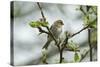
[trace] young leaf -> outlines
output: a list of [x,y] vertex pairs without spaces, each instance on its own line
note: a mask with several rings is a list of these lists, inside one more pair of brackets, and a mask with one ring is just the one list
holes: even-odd
[[85,16],[83,17],[84,21],[84,25],[86,26],[90,23],[87,21],[89,21],[87,16]]
[[29,23],[30,26],[34,28],[40,27],[44,27],[48,26],[48,22],[35,21],[33,21]]
[[80,58],[77,52],[75,52],[74,57],[74,61],[76,62],[80,60]]
[[48,22],[41,22],[41,26],[45,27],[48,26]]
[[79,46],[75,43],[72,41],[68,43],[67,48],[71,49],[75,51],[77,50]]
[[34,28],[40,27],[42,25],[38,22],[40,21],[33,21],[29,23],[30,26]]
[[96,20],[95,20],[91,22],[90,28],[95,28],[96,30],[97,26]]

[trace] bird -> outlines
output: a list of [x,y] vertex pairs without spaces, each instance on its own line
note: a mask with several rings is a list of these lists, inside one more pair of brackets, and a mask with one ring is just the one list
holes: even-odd
[[[53,21],[55,22],[51,25],[50,30],[53,35],[56,39],[56,40],[59,39],[60,35],[62,32],[62,28],[64,24],[62,20],[55,20],[57,21]],[[53,39],[49,34],[47,37],[47,41],[43,47],[42,49],[48,49],[48,47],[53,40]]]

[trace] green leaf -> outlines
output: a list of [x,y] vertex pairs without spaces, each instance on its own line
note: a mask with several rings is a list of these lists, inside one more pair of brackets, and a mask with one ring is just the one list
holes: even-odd
[[84,25],[87,26],[89,25],[90,28],[95,28],[96,30],[97,26],[97,20],[93,18],[90,17],[89,21],[88,19],[85,15],[84,17]]
[[31,21],[29,24],[30,26],[36,28],[41,26],[41,23],[40,25],[39,21],[34,22],[36,21]]
[[97,13],[97,6],[93,6],[92,8],[95,13]]
[[84,18],[84,25],[86,26],[90,23],[87,21],[89,21],[87,16],[84,16],[83,20]]
[[80,60],[80,58],[77,52],[75,52],[74,57],[74,61],[76,62]]
[[72,41],[68,43],[67,48],[71,49],[75,51],[77,50],[79,46],[75,43]]
[[97,28],[97,24],[98,23],[94,22],[90,25],[90,28]]
[[35,21],[32,21],[28,24],[32,27],[35,28],[40,27],[44,27],[48,26],[48,22]]
[[[97,28],[97,19],[96,21],[97,17],[97,7],[96,6],[92,7],[88,6],[87,7],[88,12],[85,14],[83,16],[84,25],[87,26],[89,25],[89,28]],[[81,9],[81,11],[82,11],[82,10]],[[95,20],[95,21],[94,22],[94,20]],[[91,23],[92,23],[92,24],[91,25]]]
[[43,22],[42,21],[41,26],[45,27],[48,26],[48,22]]

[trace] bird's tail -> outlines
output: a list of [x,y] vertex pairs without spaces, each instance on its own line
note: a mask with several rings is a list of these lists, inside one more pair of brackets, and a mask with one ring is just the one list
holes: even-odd
[[51,41],[48,40],[45,45],[44,45],[42,49],[45,49],[43,48],[48,49],[48,47]]

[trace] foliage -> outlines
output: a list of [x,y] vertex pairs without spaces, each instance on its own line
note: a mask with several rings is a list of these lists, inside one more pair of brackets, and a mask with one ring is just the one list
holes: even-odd
[[67,48],[68,48],[74,51],[77,51],[79,47],[78,44],[77,44],[72,41],[67,44]]
[[96,30],[97,26],[97,7],[95,6],[89,6],[83,7],[85,6],[80,6],[80,9],[83,14],[84,26],[85,26],[89,25],[90,28],[95,28]]
[[48,22],[36,21],[32,21],[28,24],[32,27],[35,28],[40,27],[44,27],[48,26]]
[[76,51],[74,55],[74,60],[75,62],[79,62],[80,61],[80,57],[78,53]]

